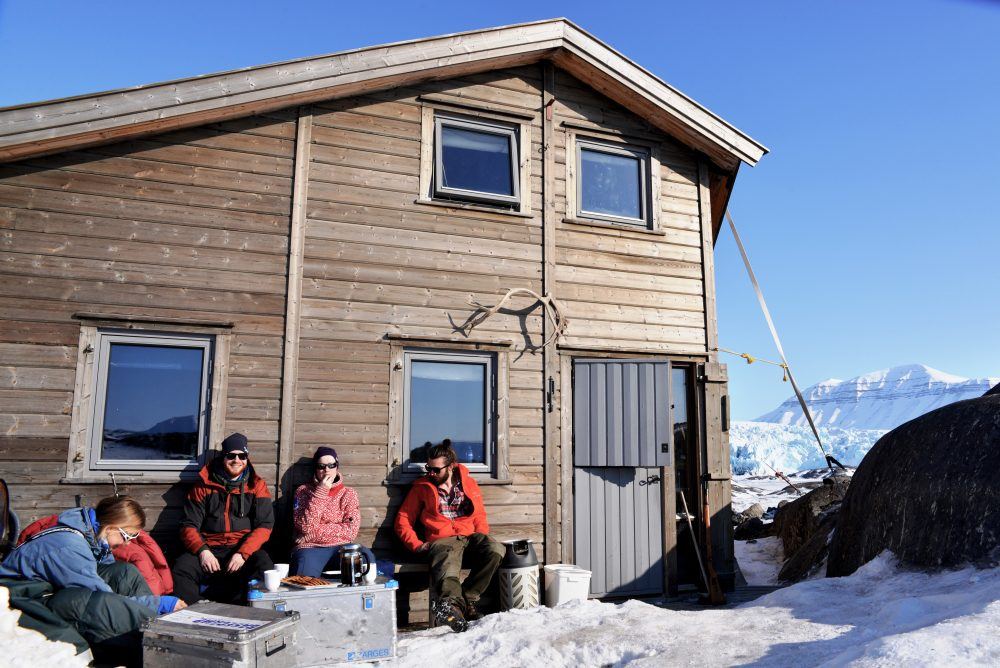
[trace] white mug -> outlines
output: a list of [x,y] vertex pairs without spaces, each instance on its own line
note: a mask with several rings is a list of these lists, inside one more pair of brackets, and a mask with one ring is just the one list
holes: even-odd
[[276,592],[280,586],[282,577],[280,571],[275,569],[264,571],[264,585],[268,592]]
[[289,571],[289,564],[285,563],[274,563],[274,569],[280,572],[282,578],[288,577]]

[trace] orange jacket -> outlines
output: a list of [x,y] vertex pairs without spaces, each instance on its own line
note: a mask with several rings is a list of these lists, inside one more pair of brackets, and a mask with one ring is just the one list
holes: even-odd
[[[439,508],[439,498],[436,485],[424,476],[416,480],[406,497],[396,516],[395,529],[398,536],[409,549],[417,551],[424,542],[432,542],[444,538],[454,536],[466,536],[476,533],[489,534],[489,526],[480,488],[464,465],[457,463],[454,471],[458,472],[463,490],[467,498],[472,502],[473,510],[471,515],[453,520],[441,515]],[[415,525],[418,521],[423,527],[426,541],[420,539],[415,530]]]

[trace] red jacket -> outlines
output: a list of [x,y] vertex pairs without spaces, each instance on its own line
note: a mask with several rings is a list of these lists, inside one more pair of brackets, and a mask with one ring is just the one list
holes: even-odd
[[274,522],[273,510],[270,493],[266,484],[255,472],[249,462],[245,484],[227,491],[225,486],[212,479],[210,463],[202,468],[199,479],[188,493],[181,522],[181,539],[185,547],[192,553],[197,554],[205,548],[223,546],[239,546],[238,552],[246,559],[260,549],[270,536]]
[[[476,533],[489,534],[489,526],[480,488],[464,465],[456,464],[454,471],[459,474],[462,487],[467,499],[472,502],[473,510],[471,515],[453,520],[445,517],[440,512],[437,486],[426,477],[421,477],[414,482],[396,516],[395,529],[398,536],[409,549],[417,551],[424,542],[431,542],[451,536],[466,536]],[[414,528],[417,522],[423,525],[426,541],[420,540]]]
[[134,564],[149,585],[153,594],[158,596],[171,593],[173,589],[173,583],[171,571],[166,559],[155,540],[146,531],[141,531],[138,538],[126,544],[121,545],[112,551],[116,560]]
[[339,474],[332,488],[327,489],[315,481],[299,486],[294,497],[293,514],[295,549],[304,548],[332,546],[355,542],[358,534],[361,520],[358,495],[355,490],[344,485]]

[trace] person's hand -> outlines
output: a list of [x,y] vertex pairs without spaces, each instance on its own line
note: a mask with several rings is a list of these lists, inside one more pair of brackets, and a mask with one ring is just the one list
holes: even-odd
[[220,571],[220,565],[217,559],[211,551],[206,549],[199,553],[199,559],[203,570],[207,573],[214,573]]
[[324,473],[323,477],[319,481],[324,488],[328,490],[332,489],[334,483],[335,475],[330,473]]
[[227,573],[233,573],[237,572],[241,568],[242,568],[245,562],[243,555],[237,552],[238,553],[233,554],[228,563],[227,568]]
[[178,599],[176,602],[172,611],[173,612],[183,609],[187,607],[187,605],[182,599]]
[[418,553],[422,553],[427,552],[430,548],[430,543],[424,542],[417,550]]

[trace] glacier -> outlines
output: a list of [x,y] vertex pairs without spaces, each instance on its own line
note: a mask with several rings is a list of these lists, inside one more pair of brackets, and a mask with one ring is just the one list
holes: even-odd
[[[927,412],[957,401],[978,397],[1000,382],[1000,378],[990,377],[971,379],[949,374],[922,364],[909,364],[864,374],[848,380],[829,379],[808,387],[803,393],[828,452],[845,465],[856,466],[879,438],[892,429]],[[764,475],[772,473],[768,466],[787,473],[827,466],[796,398],[792,396],[775,409],[751,421],[733,422],[729,431],[733,475]]]
[[[732,471],[733,475],[772,475],[772,469],[788,473],[810,469],[826,468],[827,464],[810,428],[798,426],[751,421],[732,423],[729,431]],[[830,428],[820,427],[820,436],[828,452],[846,466],[856,466],[879,438],[889,430],[874,430]]]

